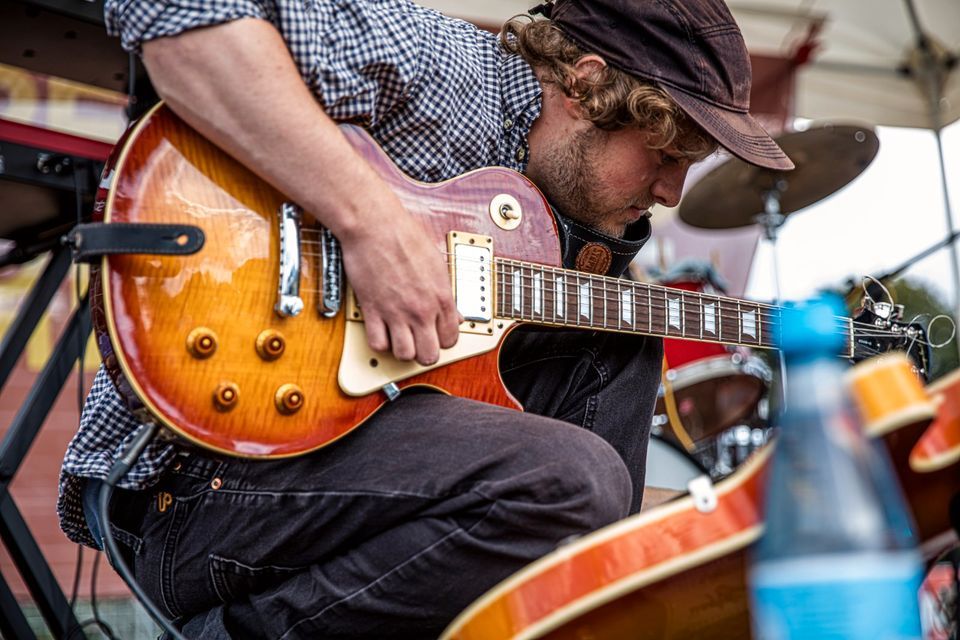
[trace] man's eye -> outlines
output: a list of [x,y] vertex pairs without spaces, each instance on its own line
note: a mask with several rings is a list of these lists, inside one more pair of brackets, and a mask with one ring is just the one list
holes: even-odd
[[666,165],[674,165],[680,163],[680,158],[669,154],[667,152],[661,151],[660,154],[660,160],[661,164]]

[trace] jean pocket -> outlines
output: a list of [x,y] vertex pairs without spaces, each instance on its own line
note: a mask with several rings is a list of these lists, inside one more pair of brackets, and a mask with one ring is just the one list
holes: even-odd
[[241,598],[247,594],[261,592],[284,581],[306,568],[304,567],[288,567],[272,565],[251,565],[218,555],[212,554],[210,558],[209,567],[212,584],[217,596],[224,604]]

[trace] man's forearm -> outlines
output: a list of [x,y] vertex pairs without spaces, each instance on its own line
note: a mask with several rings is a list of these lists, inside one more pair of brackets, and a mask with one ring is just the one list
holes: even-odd
[[408,213],[398,197],[346,140],[304,84],[278,31],[269,23],[254,19],[244,19],[148,42],[143,47],[145,65],[161,97],[191,126],[281,191],[332,230],[342,244],[345,269],[364,312],[364,323],[369,345],[376,351],[391,350],[396,358],[430,364],[437,361],[440,349],[456,344],[460,318],[453,300],[444,254],[418,221]]
[[147,42],[143,47],[145,65],[159,94],[186,122],[313,214],[342,238],[352,234],[358,225],[375,223],[363,218],[373,213],[367,205],[351,206],[362,193],[376,199],[378,190],[386,188],[369,166],[354,152],[304,84],[277,30],[269,23],[254,19],[246,19]]

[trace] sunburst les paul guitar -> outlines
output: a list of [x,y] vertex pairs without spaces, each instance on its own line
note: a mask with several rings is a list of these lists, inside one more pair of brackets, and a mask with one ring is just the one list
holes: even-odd
[[[775,344],[780,309],[755,302],[667,288],[563,269],[555,220],[542,194],[523,175],[504,168],[484,168],[438,184],[417,183],[401,173],[363,129],[345,126],[341,132],[390,185],[448,259],[451,283],[463,322],[457,346],[444,351],[438,364],[427,368],[368,349],[361,314],[342,276],[336,241],[285,197],[217,148],[161,104],[128,130],[107,166],[97,209],[105,223],[170,223],[201,228],[206,242],[194,255],[111,255],[104,258],[93,292],[94,319],[105,362],[127,401],[174,433],[201,446],[232,455],[266,458],[298,455],[326,445],[354,429],[405,388],[421,385],[496,405],[522,408],[503,386],[498,369],[498,352],[505,335],[520,322],[623,332],[768,348]],[[840,318],[837,329],[845,335],[848,356],[877,351],[878,328]]]

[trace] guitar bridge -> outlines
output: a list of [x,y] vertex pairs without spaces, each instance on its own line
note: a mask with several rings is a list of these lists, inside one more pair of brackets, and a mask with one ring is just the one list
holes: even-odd
[[302,213],[300,208],[291,202],[283,202],[278,213],[280,250],[279,279],[275,311],[280,317],[287,318],[297,316],[303,309],[304,305],[299,293],[301,251],[300,246],[300,228]]
[[319,260],[320,296],[317,303],[318,311],[324,317],[331,318],[339,312],[342,305],[343,295],[343,279],[342,256],[339,242],[328,228],[320,227],[320,241],[321,249]]

